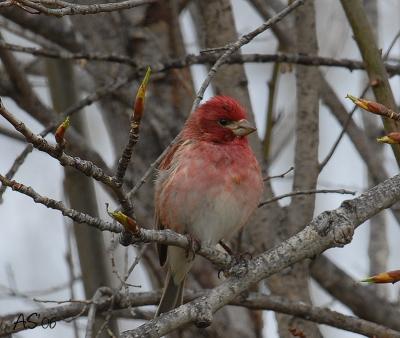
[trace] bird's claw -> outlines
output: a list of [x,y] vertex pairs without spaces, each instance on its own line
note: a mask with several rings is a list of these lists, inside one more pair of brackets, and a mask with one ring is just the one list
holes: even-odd
[[191,235],[190,234],[186,234],[187,239],[189,244],[186,250],[186,258],[189,258],[191,253],[192,257],[193,260],[195,257],[196,252],[198,252],[201,246],[201,245],[200,241]]
[[253,257],[252,253],[248,252],[244,252],[235,256],[236,260],[237,260],[237,264],[241,263],[242,262],[246,263],[248,261],[252,259]]
[[231,256],[235,255],[234,254],[233,251],[229,245],[224,241],[221,239],[219,242],[219,243],[226,252]]
[[228,277],[228,274],[227,276],[229,269],[221,269],[219,270],[218,271],[218,279],[221,279],[221,273],[224,277]]
[[232,260],[230,266],[224,269],[219,270],[218,273],[218,278],[221,279],[221,274],[223,274],[223,276],[227,278],[234,275],[240,275],[243,273],[247,273],[248,269],[248,264],[249,262],[252,258],[252,254],[248,252],[243,252],[245,253],[235,254],[231,255]]
[[232,261],[231,267],[238,265],[247,265],[248,261],[252,259],[253,257],[251,253],[249,252],[242,252],[244,253],[233,254],[231,255]]

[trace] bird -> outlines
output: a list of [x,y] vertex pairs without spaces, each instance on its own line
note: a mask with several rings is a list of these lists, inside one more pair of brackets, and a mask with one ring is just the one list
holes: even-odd
[[[247,135],[257,130],[248,120],[246,112],[237,100],[228,96],[215,96],[201,105],[188,117],[177,141],[167,153],[159,165],[155,182],[155,225],[157,230],[168,229],[187,235],[203,244],[215,246],[223,239],[227,240],[244,226],[258,205],[263,191],[263,181],[259,164],[249,145]],[[156,317],[177,307],[182,304],[184,283],[187,275],[193,263],[194,255],[188,255],[187,250],[177,247],[157,244],[160,266],[169,265],[161,299],[156,313]]]

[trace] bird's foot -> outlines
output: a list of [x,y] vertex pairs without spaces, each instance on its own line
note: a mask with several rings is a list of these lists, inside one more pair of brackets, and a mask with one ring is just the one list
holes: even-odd
[[201,242],[190,234],[186,234],[185,236],[187,237],[189,245],[188,246],[186,250],[186,258],[192,257],[190,258],[192,259],[196,258],[195,257],[195,255],[199,250],[201,246]]
[[233,264],[237,264],[243,261],[246,261],[252,259],[252,255],[250,252],[234,253],[232,249],[225,241],[221,240],[220,239],[219,243],[226,252],[230,255],[233,260]]
[[244,273],[247,273],[248,269],[248,265],[249,261],[253,258],[252,254],[249,252],[245,252],[237,254],[232,254],[228,252],[231,256],[232,260],[230,265],[226,268],[218,271],[218,278],[221,278],[221,274],[225,277],[236,276],[240,275]]
[[245,263],[246,263],[253,258],[253,254],[247,251],[245,252],[244,252],[237,254],[233,256],[236,261],[236,264]]
[[235,255],[234,254],[232,249],[226,242],[221,239],[219,242],[219,243],[226,252],[231,256]]

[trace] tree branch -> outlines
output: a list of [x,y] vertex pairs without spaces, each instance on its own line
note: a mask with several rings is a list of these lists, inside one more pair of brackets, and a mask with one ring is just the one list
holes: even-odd
[[[10,180],[12,179],[29,154],[30,153],[32,152],[33,148],[32,144],[28,144],[21,153],[17,157],[9,170],[6,174],[5,177]],[[3,184],[0,188],[0,205],[3,201],[3,195],[6,190],[7,186],[7,185]]]
[[[388,79],[388,75],[384,66],[381,54],[373,38],[374,34],[368,21],[367,15],[363,6],[360,0],[347,1],[341,0],[341,3],[354,33],[354,37],[358,45],[360,52],[365,63],[370,83],[375,96],[378,101],[388,107],[389,109],[396,110],[396,104]],[[398,123],[390,119],[385,119],[384,117],[383,122],[385,129],[388,133],[391,132],[400,130]],[[400,145],[391,145],[398,164],[400,165]]]
[[322,287],[336,299],[352,310],[354,314],[362,318],[396,330],[400,330],[400,311],[398,307],[395,303],[391,303],[379,296],[368,286],[360,285],[352,278],[325,256],[321,255],[312,262],[311,267],[311,272],[312,276],[318,283]]
[[[156,2],[157,0],[128,0],[112,3],[81,5],[59,0],[41,0],[37,1],[25,0],[15,0],[8,3],[9,6],[17,6],[29,12],[28,8],[38,11],[38,13],[33,13],[36,14],[43,13],[47,15],[59,17],[67,15],[80,15],[95,14],[103,12],[110,12],[133,8],[139,6]],[[60,8],[52,8],[54,7],[62,7]]]
[[[15,181],[7,179],[4,175],[0,175],[0,182],[13,190],[31,197],[35,202],[52,209],[58,210],[65,216],[78,223],[84,223],[103,231],[108,231],[116,233],[121,233],[125,228],[119,223],[111,223],[98,218],[93,217],[87,214],[64,206],[63,202],[52,199],[41,195],[31,188]],[[177,246],[186,249],[191,247],[187,237],[170,230],[159,231],[146,229],[138,227],[137,231],[133,235],[131,244],[156,242],[161,244]],[[235,260],[223,251],[202,244],[202,246],[197,248],[196,253],[208,259],[219,268],[229,268]]]
[[[307,66],[321,66],[345,68],[350,71],[357,70],[365,70],[365,64],[361,61],[343,58],[344,59],[338,59],[309,54],[289,53],[280,52],[275,54],[234,54],[229,56],[225,62],[226,64],[259,63],[284,63],[299,64]],[[0,41],[0,47],[17,52],[31,54],[37,56],[69,60],[78,60],[97,61],[126,64],[136,68],[141,66],[142,62],[128,56],[115,53],[87,52],[73,53],[66,51],[23,46]],[[213,53],[207,52],[203,52],[199,54],[189,54],[182,58],[177,58],[160,62],[151,66],[153,72],[163,72],[171,69],[182,68],[197,64],[202,64],[215,63],[223,49],[222,48]],[[386,69],[390,75],[400,75],[400,66],[395,64],[385,62],[384,64]]]
[[49,144],[44,138],[33,133],[26,125],[7,110],[0,99],[0,114],[19,132],[26,138],[27,142],[31,143],[35,148],[46,153],[59,161],[61,165],[73,167],[85,174],[113,188],[118,188],[110,176],[106,175],[102,170],[91,162],[67,155],[58,147]]
[[131,215],[132,213],[132,206],[128,198],[124,193],[120,186],[112,177],[108,175],[100,168],[93,163],[89,161],[67,155],[63,151],[60,147],[51,145],[42,137],[35,135],[30,129],[26,127],[24,123],[11,114],[4,106],[0,97],[0,114],[13,125],[15,129],[21,133],[26,139],[30,143],[37,149],[46,153],[59,161],[62,166],[68,166],[76,169],[87,176],[89,176],[100,182],[101,182],[112,190],[120,203],[126,214]]
[[4,185],[10,187],[12,190],[17,191],[30,197],[37,203],[41,204],[49,208],[53,209],[58,210],[64,215],[79,223],[84,223],[97,228],[102,231],[109,231],[118,233],[124,230],[120,224],[114,224],[107,222],[100,220],[102,219],[91,217],[90,215],[65,207],[63,203],[47,197],[41,195],[31,188],[15,181],[7,179],[4,175],[0,175],[0,182]]
[[257,207],[261,207],[269,203],[285,198],[293,196],[302,195],[309,195],[321,193],[331,193],[344,194],[348,194],[355,195],[355,192],[344,189],[312,189],[314,190],[309,190],[295,191],[285,194],[279,195],[262,202]]
[[210,323],[214,312],[230,302],[239,294],[261,280],[293,264],[306,258],[311,258],[332,247],[342,246],[350,242],[354,229],[380,211],[389,207],[400,199],[400,176],[398,175],[376,186],[356,198],[344,202],[338,209],[322,213],[300,232],[272,249],[247,262],[246,267],[236,266],[234,275],[214,289],[209,291],[206,295],[197,299],[146,323],[135,329],[122,333],[122,338],[143,337],[160,337],[190,322],[195,322],[203,327]]
[[[332,326],[341,329],[369,336],[375,335],[379,337],[400,337],[400,333],[369,321],[346,315],[321,307],[316,307],[300,302],[290,301],[285,298],[257,293],[251,293],[245,298],[239,298],[232,301],[230,305],[246,307],[251,309],[268,310],[287,314],[303,318],[318,323]],[[35,318],[50,318],[56,322],[79,316],[88,316],[88,301],[83,302],[72,302],[69,304],[33,311],[39,315]],[[121,293],[114,295],[114,310],[126,309],[129,304],[134,307],[158,304],[160,297],[160,292],[144,292],[142,293],[129,293],[128,295]],[[12,333],[19,332],[27,328],[27,326],[19,325],[13,326],[20,313],[11,314],[4,316],[5,320],[2,327],[2,333],[0,330],[0,336],[6,333]],[[108,310],[112,301],[110,297],[103,295],[96,300],[96,311],[101,314]],[[184,300],[186,302],[205,295],[207,292],[195,292],[187,290]],[[36,323],[40,326],[40,320]]]

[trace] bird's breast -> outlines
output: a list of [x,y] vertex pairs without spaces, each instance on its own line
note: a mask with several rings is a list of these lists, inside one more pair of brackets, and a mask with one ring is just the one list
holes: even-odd
[[251,214],[258,205],[262,188],[260,169],[250,149],[231,149],[218,146],[209,146],[197,147],[192,145],[188,147],[174,158],[174,162],[170,169],[160,172],[156,187],[156,208],[161,222],[167,227],[178,231],[182,229],[202,241],[217,243],[220,239],[229,237],[245,224]]

